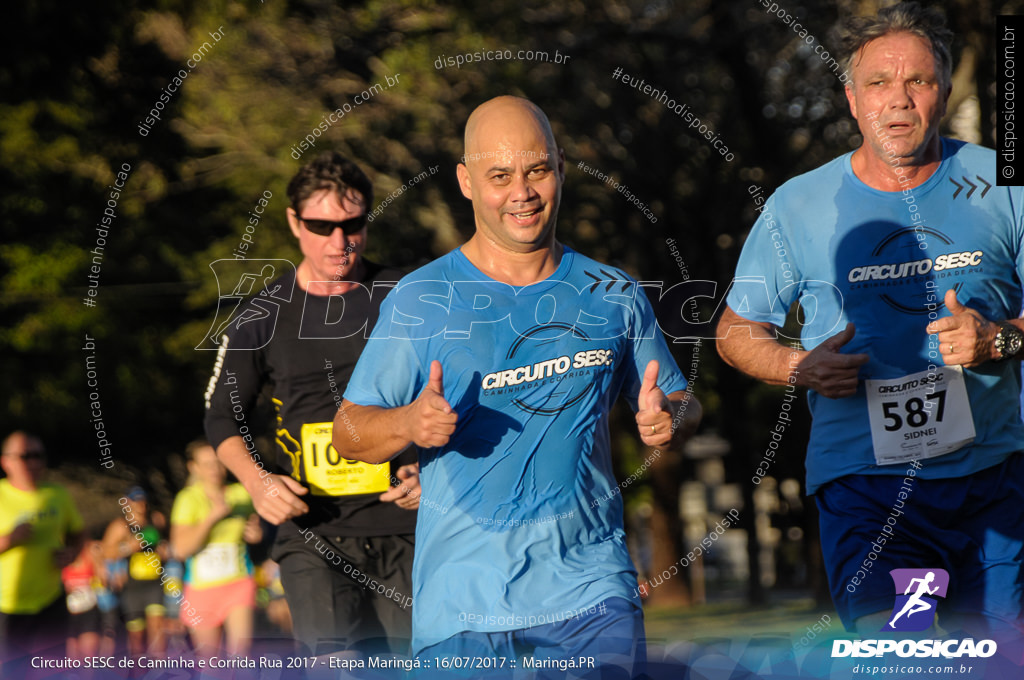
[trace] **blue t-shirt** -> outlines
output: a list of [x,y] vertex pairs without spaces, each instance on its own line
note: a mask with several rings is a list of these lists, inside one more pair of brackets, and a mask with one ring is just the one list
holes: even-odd
[[[844,353],[867,353],[871,360],[860,369],[858,393],[848,398],[829,399],[810,390],[808,400],[813,418],[806,463],[808,493],[831,480],[850,474],[906,474],[906,465],[875,465],[864,379],[891,379],[943,366],[936,337],[924,331],[930,319],[951,315],[942,302],[947,289],[954,288],[960,302],[994,321],[1017,317],[1022,301],[1024,188],[996,186],[996,159],[994,150],[943,138],[941,166],[922,186],[889,193],[869,187],[854,175],[850,153],[784,184],[767,202],[743,249],[727,303],[738,315],[753,321],[782,325],[791,304],[799,300],[803,309],[801,342],[809,350],[854,322],[856,336],[840,350]],[[1024,431],[1019,410],[1020,374],[1017,362],[986,363],[963,372],[976,435],[972,444],[924,462],[919,476],[927,478],[959,477],[997,464],[1013,452],[1024,449]]]
[[427,383],[432,359],[442,363],[444,395],[458,415],[457,429],[447,446],[420,451],[422,498],[417,525],[414,565],[413,648],[418,651],[463,631],[497,632],[556,622],[614,595],[632,600],[636,579],[623,532],[621,499],[611,464],[608,413],[620,391],[635,409],[645,367],[651,359],[659,360],[659,387],[667,394],[687,387],[658,328],[651,306],[633,278],[566,248],[558,268],[548,280],[517,288],[486,277],[458,249],[410,274],[385,299],[378,322],[350,381],[344,397],[356,404],[393,408],[414,402]]

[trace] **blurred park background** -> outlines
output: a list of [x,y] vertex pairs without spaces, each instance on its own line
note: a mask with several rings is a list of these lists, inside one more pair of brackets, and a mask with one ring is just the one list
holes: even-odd
[[[0,346],[4,433],[21,427],[41,434],[50,451],[54,476],[71,487],[89,523],[100,526],[118,513],[117,498],[130,483],[143,483],[164,510],[184,481],[183,446],[202,433],[203,398],[215,352],[197,350],[215,318],[218,290],[210,262],[233,257],[261,197],[272,196],[250,236],[249,258],[300,259],[284,218],[287,180],[317,152],[333,148],[357,161],[376,183],[376,204],[406,185],[370,225],[368,257],[409,269],[457,247],[473,230],[472,214],[455,181],[465,119],[480,102],[499,94],[525,95],[546,110],[568,161],[558,236],[575,249],[667,288],[688,278],[717,282],[705,298],[661,304],[662,324],[669,333],[696,318],[706,333],[728,286],[740,248],[756,216],[750,195],[755,185],[767,195],[787,179],[853,149],[860,139],[836,75],[812,48],[837,51],[833,29],[841,17],[875,11],[875,0],[779,0],[778,5],[808,28],[810,44],[757,0],[495,0],[485,3],[443,3],[426,0],[141,2],[72,3],[32,0],[7,7],[8,52],[0,71]],[[624,490],[633,553],[644,577],[658,574],[692,550],[732,508],[741,517],[710,550],[677,576],[649,588],[650,632],[656,639],[713,630],[712,620],[768,625],[762,608],[772,608],[797,635],[831,609],[818,556],[815,507],[803,493],[803,453],[808,424],[802,395],[767,476],[759,486],[751,483],[779,415],[783,391],[756,383],[723,366],[711,341],[674,343],[679,363],[705,407],[705,424],[682,458],[659,457]],[[943,130],[954,137],[994,147],[995,16],[1020,13],[1022,1],[953,0],[942,5],[956,34],[954,91]],[[617,68],[685,105],[727,148],[731,160],[664,104],[612,76]],[[646,456],[623,408],[613,435],[622,479],[640,469]],[[97,230],[120,168],[131,166],[95,270]],[[96,391],[115,465],[101,468],[90,394]],[[580,162],[625,186],[656,216],[656,223],[609,185],[581,169]],[[300,143],[338,108],[347,111],[302,149]],[[448,64],[492,49],[514,58]],[[86,385],[86,357],[93,353],[98,386]],[[440,169],[410,186],[408,181],[435,166]],[[145,120],[160,101],[159,120]]]

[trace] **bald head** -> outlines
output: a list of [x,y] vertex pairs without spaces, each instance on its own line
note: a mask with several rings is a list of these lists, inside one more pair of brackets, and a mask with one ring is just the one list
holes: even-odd
[[541,260],[550,265],[547,253],[555,245],[554,234],[564,176],[564,158],[556,145],[548,118],[534,103],[518,97],[502,96],[483,103],[471,115],[466,125],[464,162],[456,168],[463,195],[472,200],[477,233],[463,251],[484,260],[483,245],[499,260],[511,254],[540,253]]
[[557,155],[557,148],[548,118],[538,106],[524,98],[506,95],[494,98],[478,106],[469,117],[465,129],[464,142],[466,163],[491,160],[503,154],[518,152],[509,141],[510,134],[531,132],[541,138],[548,154],[552,156]]

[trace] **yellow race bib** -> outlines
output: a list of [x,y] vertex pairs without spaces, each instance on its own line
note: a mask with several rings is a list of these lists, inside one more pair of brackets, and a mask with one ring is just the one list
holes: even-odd
[[390,463],[372,464],[358,461],[343,459],[331,443],[333,423],[318,423],[304,424],[301,431],[302,449],[302,464],[306,482],[314,495],[329,496],[337,496],[376,493],[382,493],[390,488]]

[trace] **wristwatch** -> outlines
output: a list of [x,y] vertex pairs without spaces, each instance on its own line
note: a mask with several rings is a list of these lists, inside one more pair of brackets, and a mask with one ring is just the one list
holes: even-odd
[[1024,333],[1014,325],[1007,322],[999,323],[1000,329],[994,341],[996,351],[1000,355],[993,361],[1002,361],[1010,358],[1018,354],[1024,345]]

